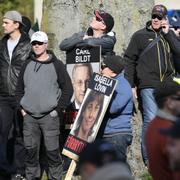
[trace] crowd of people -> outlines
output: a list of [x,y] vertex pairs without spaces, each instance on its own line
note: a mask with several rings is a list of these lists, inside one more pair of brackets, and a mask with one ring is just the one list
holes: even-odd
[[[101,68],[100,73],[104,76],[115,79],[117,84],[97,135],[95,142],[88,144],[83,150],[79,156],[78,166],[77,170],[83,180],[94,180],[98,179],[113,180],[129,180],[134,179],[131,170],[131,166],[127,161],[127,151],[132,142],[133,135],[131,121],[133,114],[133,100],[138,99],[139,105],[143,118],[141,145],[143,161],[149,172],[154,180],[176,180],[180,179],[180,85],[178,79],[178,66],[180,59],[180,39],[179,29],[171,29],[167,17],[167,8],[163,5],[155,5],[152,9],[151,20],[147,22],[146,26],[133,34],[123,57],[115,54],[114,47],[117,38],[112,30],[115,22],[111,14],[101,10],[96,10],[87,32],[76,33],[60,42],[59,46],[60,50],[68,52],[77,47],[101,46]],[[79,63],[74,65],[71,79],[63,62],[57,58],[53,51],[48,50],[48,36],[44,31],[30,32],[31,25],[29,20],[18,12],[13,10],[5,13],[3,17],[3,26],[4,36],[0,41],[0,168],[0,180],[40,180],[43,173],[40,160],[44,159],[47,166],[46,174],[49,180],[61,180],[65,166],[69,165],[69,160],[61,154],[63,144],[71,130],[62,130],[67,113],[76,112],[81,108],[81,113],[79,117],[79,124],[73,135],[88,142],[104,105],[104,95],[91,91],[81,107],[91,77],[93,73],[93,69],[90,63]],[[39,153],[43,145],[45,151]]]

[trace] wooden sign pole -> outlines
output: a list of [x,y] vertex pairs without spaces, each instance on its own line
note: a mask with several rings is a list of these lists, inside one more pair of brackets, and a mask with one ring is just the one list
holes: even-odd
[[72,160],[68,170],[66,176],[64,180],[71,180],[76,167],[76,161],[74,160]]

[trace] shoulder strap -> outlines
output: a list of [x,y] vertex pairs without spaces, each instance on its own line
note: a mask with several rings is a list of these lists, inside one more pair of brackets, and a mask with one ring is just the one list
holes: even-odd
[[149,50],[160,40],[160,36],[156,37],[143,51],[140,55],[139,58],[141,57]]

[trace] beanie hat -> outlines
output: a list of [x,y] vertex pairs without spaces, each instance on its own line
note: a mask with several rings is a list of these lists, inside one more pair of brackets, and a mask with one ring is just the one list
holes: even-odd
[[158,15],[158,16],[163,18],[164,17],[167,15],[167,8],[163,5],[159,4],[161,5],[155,5],[152,10],[152,15]]
[[119,74],[123,71],[124,67],[123,57],[122,59],[122,57],[117,55],[112,55],[114,56],[106,56],[103,62],[106,66],[114,72],[114,73]]
[[29,32],[31,28],[31,21],[28,17],[24,16],[22,16],[22,21],[24,25],[22,29],[23,29],[24,32],[29,33]]
[[87,145],[80,154],[79,159],[78,167],[79,166],[80,168],[83,164],[88,163],[90,163],[98,167],[100,167],[111,162],[115,162],[118,161],[117,155],[115,150],[112,144],[106,142],[101,140],[97,140],[92,143],[88,144]]
[[96,10],[97,11],[94,11],[95,16],[101,19],[102,19],[106,26],[106,31],[107,33],[111,31],[114,25],[114,19],[110,14],[103,11],[104,12],[100,12]]
[[20,23],[23,24],[22,19],[22,17],[20,13],[16,11],[12,10],[14,11],[9,11],[4,14],[3,18],[6,18]]
[[173,81],[171,82],[163,82],[158,85],[155,89],[154,94],[156,101],[160,99],[163,99],[169,96],[176,95],[179,90],[180,92],[180,86],[177,82]]

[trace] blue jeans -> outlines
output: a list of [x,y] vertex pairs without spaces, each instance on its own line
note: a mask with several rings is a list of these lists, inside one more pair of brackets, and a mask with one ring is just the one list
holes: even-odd
[[109,137],[104,137],[104,140],[109,143],[111,143],[114,147],[116,151],[118,159],[122,160],[120,161],[126,162],[127,158],[127,149],[130,144],[131,146],[132,140],[132,135],[123,133],[121,134],[117,134],[113,136]]
[[141,146],[142,152],[142,156],[145,164],[146,166],[147,159],[148,161],[147,156],[145,144],[145,134],[149,123],[155,116],[157,111],[157,107],[153,93],[154,93],[154,89],[152,88],[148,88],[146,89],[142,89],[140,92],[141,100],[142,104],[142,108],[143,112],[142,113],[143,117],[142,134]]

